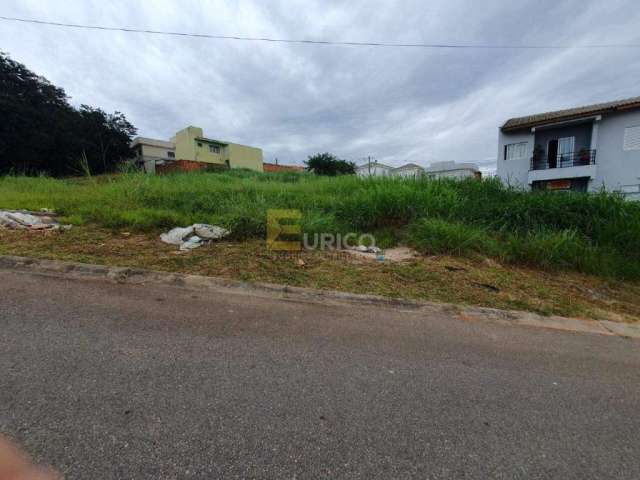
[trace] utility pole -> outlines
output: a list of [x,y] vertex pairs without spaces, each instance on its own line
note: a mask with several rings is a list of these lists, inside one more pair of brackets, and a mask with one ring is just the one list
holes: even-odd
[[368,156],[368,173],[370,177],[371,175],[371,156]]

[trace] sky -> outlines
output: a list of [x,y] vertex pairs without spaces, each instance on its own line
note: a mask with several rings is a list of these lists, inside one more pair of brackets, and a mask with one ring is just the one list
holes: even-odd
[[[360,164],[368,157],[396,167],[410,161],[425,166],[437,161],[475,162],[487,173],[495,169],[499,125],[512,117],[640,95],[640,49],[439,49],[306,45],[160,36],[121,32],[86,30],[0,21],[0,49],[66,91],[74,105],[86,104],[124,113],[144,137],[167,139],[186,125],[201,126],[206,137],[262,147],[265,161],[300,164],[311,154],[326,151]],[[209,34],[359,42],[542,45],[640,44],[640,11],[635,0],[562,1],[354,0],[349,1],[299,0],[198,1],[194,0],[65,0],[1,0],[0,15],[61,22]]]

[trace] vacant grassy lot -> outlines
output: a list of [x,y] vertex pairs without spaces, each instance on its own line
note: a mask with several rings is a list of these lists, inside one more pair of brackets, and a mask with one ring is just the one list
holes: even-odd
[[223,225],[232,231],[233,240],[264,239],[266,229],[266,213],[269,208],[300,209],[303,213],[303,231],[310,233],[373,233],[379,246],[387,247],[400,243],[413,246],[425,254],[444,254],[473,258],[491,257],[502,263],[540,268],[546,271],[570,270],[607,277],[640,280],[640,204],[627,202],[611,194],[590,195],[575,193],[524,193],[505,188],[495,180],[462,182],[390,179],[360,179],[355,177],[321,178],[305,174],[263,174],[235,171],[224,173],[200,173],[153,176],[133,174],[93,179],[57,180],[48,178],[0,177],[0,208],[27,209],[51,208],[65,216],[67,221],[76,225],[92,225],[107,229],[156,234],[162,229],[199,222]]

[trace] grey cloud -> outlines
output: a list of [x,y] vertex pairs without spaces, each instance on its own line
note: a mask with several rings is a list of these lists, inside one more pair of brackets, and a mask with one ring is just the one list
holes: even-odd
[[[640,62],[638,50],[437,50],[295,45],[224,41],[78,30],[4,23],[0,25],[0,43],[13,57],[67,90],[75,103],[87,103],[125,112],[144,136],[168,137],[186,124],[201,125],[209,136],[262,146],[267,160],[276,157],[285,162],[300,162],[316,151],[330,151],[352,160],[370,155],[394,165],[410,161],[423,164],[441,160],[474,161],[489,172],[495,162],[498,126],[508,117],[639,94]],[[457,0],[388,2],[307,0],[263,2],[216,2],[214,7],[197,1],[115,2],[81,1],[57,2],[55,10],[46,0],[6,0],[0,9],[2,14],[73,22],[197,32],[315,39],[486,44],[547,44],[640,43],[640,16],[633,1],[462,2]]]

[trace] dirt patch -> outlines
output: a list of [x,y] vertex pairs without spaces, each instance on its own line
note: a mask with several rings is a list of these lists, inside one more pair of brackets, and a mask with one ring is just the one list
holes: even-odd
[[349,255],[355,257],[378,262],[382,261],[387,262],[406,262],[416,260],[422,256],[416,251],[408,247],[393,247],[395,248],[386,249],[379,253],[364,252],[356,250],[343,250]]

